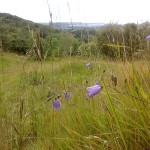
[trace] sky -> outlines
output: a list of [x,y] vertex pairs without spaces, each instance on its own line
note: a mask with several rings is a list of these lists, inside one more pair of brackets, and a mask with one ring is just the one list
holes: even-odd
[[117,23],[121,24],[130,23],[141,23],[143,22],[150,21],[150,15],[149,10],[150,4],[150,0],[0,0],[0,12],[3,13],[9,13],[13,15],[15,15],[24,19],[39,23],[45,23],[50,21],[50,12],[52,15],[52,21],[55,22],[82,22],[87,23],[91,22],[98,23]]

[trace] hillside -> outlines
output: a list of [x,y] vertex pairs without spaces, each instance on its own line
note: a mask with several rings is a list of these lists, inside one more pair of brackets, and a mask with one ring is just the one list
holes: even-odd
[[[26,49],[29,49],[31,46],[31,41],[30,36],[29,29],[31,29],[35,31],[40,31],[41,36],[44,38],[46,37],[48,32],[49,32],[50,28],[49,26],[44,25],[32,22],[32,21],[25,20],[16,16],[11,15],[6,13],[0,13],[0,37],[2,40],[4,49],[6,50],[19,51],[17,52],[21,51],[25,53]],[[17,43],[19,44],[16,44]],[[14,45],[15,44],[17,45]]]
[[[49,28],[49,26],[43,24],[37,23],[27,20],[21,18],[17,16],[12,15],[7,13],[0,13],[0,27],[1,31],[0,29],[1,33],[3,31],[2,29],[7,27],[14,28],[28,29],[28,25],[30,28],[37,29],[39,28],[43,30],[48,30]],[[8,31],[8,28],[7,29]]]

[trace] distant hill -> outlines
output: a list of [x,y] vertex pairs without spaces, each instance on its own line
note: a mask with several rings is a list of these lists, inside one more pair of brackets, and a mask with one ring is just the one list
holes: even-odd
[[39,28],[43,30],[47,30],[50,28],[47,26],[39,23],[35,23],[31,21],[23,19],[17,16],[12,15],[7,13],[0,13],[0,32],[5,28],[7,27],[7,30],[9,30],[8,27],[10,28],[14,28],[27,29],[28,31],[28,27],[32,28],[33,29],[39,29]]
[[[99,28],[105,25],[104,23],[89,23],[75,22],[70,23],[72,22],[54,22],[53,25],[54,30],[55,29],[66,30],[70,31],[71,30],[75,31],[78,30],[83,30],[87,28],[90,29],[94,29]],[[44,25],[50,25],[47,23],[41,23]]]
[[0,39],[1,39],[3,43],[3,47],[6,51],[8,49],[12,51],[16,51],[20,52],[21,50],[24,54],[28,48],[29,50],[31,46],[31,36],[29,32],[29,29],[31,29],[35,31],[39,31],[42,38],[46,38],[50,29],[50,27],[46,25],[41,24],[32,22],[32,21],[22,19],[22,18],[6,13],[0,13]]
[[31,25],[31,26],[36,28],[39,27],[45,27],[43,26],[47,27],[43,24],[37,23],[27,20],[21,18],[17,16],[9,14],[10,13],[0,13],[0,23],[3,24],[10,24],[17,27],[23,27],[27,25],[27,24]]

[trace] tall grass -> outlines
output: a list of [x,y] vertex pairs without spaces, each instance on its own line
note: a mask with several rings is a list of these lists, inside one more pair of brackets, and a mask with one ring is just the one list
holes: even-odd
[[[3,66],[0,72],[1,89],[0,92],[0,131],[1,135],[0,140],[0,149],[48,150],[46,149],[62,150],[82,150],[92,150],[109,149],[120,150],[124,149],[145,150],[150,148],[150,79],[150,72],[149,61],[145,60],[123,63],[119,61],[99,60],[92,59],[86,60],[78,58],[68,58],[64,59],[58,58],[53,58],[53,60],[44,61],[41,67],[41,62],[35,61],[34,62],[27,60],[22,56],[17,56],[13,54],[4,53],[1,57],[0,65]],[[86,86],[92,86],[98,79],[103,87],[101,92],[92,99],[86,97]],[[59,95],[63,107],[58,111],[53,110],[52,106],[53,99]],[[115,88],[110,79],[111,75],[117,76],[117,85]],[[72,94],[72,98],[67,101],[63,96],[63,92],[68,92]],[[86,68],[85,64],[90,62],[91,64],[90,68]]]

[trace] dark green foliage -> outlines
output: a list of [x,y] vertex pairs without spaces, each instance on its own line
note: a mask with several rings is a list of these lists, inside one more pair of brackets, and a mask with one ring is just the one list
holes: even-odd
[[126,24],[124,27],[124,33],[125,41],[125,45],[127,45],[131,48],[130,49],[128,52],[129,56],[131,56],[135,51],[139,49],[139,45],[140,43],[139,39],[140,35],[138,33],[138,26],[136,24],[132,23],[130,24]]
[[29,47],[26,41],[24,40],[26,39],[19,39],[15,38],[17,39],[12,39],[10,43],[10,49],[17,52],[24,53],[25,54],[27,49],[29,48]]
[[[67,32],[60,32],[58,33],[53,33],[51,44],[51,48],[52,50],[50,54],[51,55],[52,55],[56,57],[63,57],[69,55],[76,55],[78,47],[79,47],[79,43],[78,39],[74,37],[71,33]],[[47,42],[49,42],[50,36],[48,40],[47,38]]]
[[[141,55],[145,54],[149,52],[149,44],[146,43],[150,42],[146,40],[146,36],[150,34],[150,23],[146,22],[148,23],[138,24],[130,23],[123,25],[113,24],[109,24],[104,26],[100,29],[98,30],[97,35],[97,46],[101,53],[112,58],[115,58],[115,60],[118,56],[122,58],[122,59],[126,58],[127,59],[131,59],[137,55]],[[118,47],[119,49],[119,55],[118,52]]]
[[32,46],[32,42],[31,37],[29,32],[29,28],[30,28],[36,31],[40,29],[40,38],[41,36],[44,40],[46,38],[48,34],[49,28],[50,27],[46,26],[22,19],[16,16],[13,16],[9,14],[4,13],[0,13],[0,38],[2,39],[3,45],[4,50],[8,50],[12,52],[14,52],[26,54],[26,53]]

